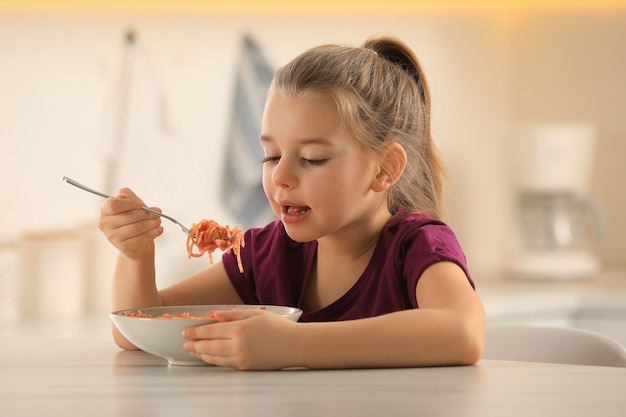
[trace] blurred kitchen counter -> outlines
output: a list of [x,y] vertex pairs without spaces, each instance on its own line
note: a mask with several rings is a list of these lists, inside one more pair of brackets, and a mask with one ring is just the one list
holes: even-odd
[[582,328],[606,334],[626,346],[626,270],[606,270],[589,279],[541,279],[531,279],[511,278],[489,274],[475,276],[478,292],[483,302],[489,325],[508,324],[524,324],[555,325]]

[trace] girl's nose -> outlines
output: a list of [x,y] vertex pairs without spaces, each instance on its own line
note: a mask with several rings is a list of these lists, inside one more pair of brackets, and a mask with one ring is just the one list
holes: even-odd
[[293,168],[289,162],[285,158],[281,158],[281,159],[275,166],[273,170],[271,178],[274,185],[283,188],[293,188],[297,183]]

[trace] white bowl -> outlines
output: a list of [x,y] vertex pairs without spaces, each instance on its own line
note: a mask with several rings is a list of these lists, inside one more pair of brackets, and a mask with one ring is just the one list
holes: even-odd
[[[297,308],[267,305],[196,305],[194,306],[173,306],[123,310],[110,313],[110,317],[114,324],[125,338],[140,349],[150,354],[164,358],[172,365],[207,365],[203,361],[192,356],[183,349],[182,330],[187,327],[216,322],[214,318],[167,318],[159,317],[165,314],[177,315],[188,312],[191,316],[201,316],[212,313],[217,310],[248,309],[257,309],[261,308],[280,315],[292,321],[298,321],[303,311]],[[134,316],[140,311],[146,317]]]

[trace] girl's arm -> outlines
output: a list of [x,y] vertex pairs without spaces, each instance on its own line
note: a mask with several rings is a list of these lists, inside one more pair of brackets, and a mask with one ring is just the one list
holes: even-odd
[[409,367],[421,366],[474,364],[481,358],[485,336],[485,318],[481,302],[462,271],[456,264],[445,262],[433,265],[424,272],[415,290],[420,308],[359,320],[318,323],[293,323],[269,313],[260,311],[228,312],[217,315],[221,323],[187,329],[185,349],[211,363],[241,369],[278,369],[287,367],[336,368]]
[[220,260],[206,269],[198,272],[160,291],[160,296],[164,305],[203,305],[226,304],[244,304],[231,282],[221,261]]
[[[112,311],[133,308],[139,308],[164,305],[214,304],[241,303],[220,262],[159,293],[155,280],[155,248],[154,239],[162,234],[161,218],[140,209],[145,205],[129,188],[121,189],[116,197],[107,199],[101,209],[99,227],[110,243],[119,251],[112,284]],[[113,339],[123,349],[138,349],[121,335],[115,326],[113,326]]]
[[443,262],[433,265],[424,272],[417,285],[416,292],[419,308],[356,321],[319,324],[314,323],[297,330],[299,344],[307,352],[301,355],[302,365],[313,368],[360,367],[396,367],[474,364],[481,358],[485,339],[485,318],[481,302],[461,269],[455,263]]
[[[119,253],[113,276],[112,289],[112,310],[114,311],[132,308],[139,308],[162,305],[156,286],[155,279],[154,254],[141,259],[130,259]],[[112,333],[115,343],[121,348],[129,350],[137,350],[138,348],[133,345],[121,334],[113,324],[112,329]]]
[[[156,288],[155,279],[154,254],[155,254],[154,239],[162,234],[161,219],[157,216],[140,210],[144,205],[143,201],[128,188],[123,188],[115,197],[106,199],[100,210],[99,228],[108,240],[118,251],[118,256],[113,276],[112,289],[112,310],[117,310],[161,305],[160,299]],[[113,338],[120,347],[128,349],[137,349],[132,345],[113,327]]]

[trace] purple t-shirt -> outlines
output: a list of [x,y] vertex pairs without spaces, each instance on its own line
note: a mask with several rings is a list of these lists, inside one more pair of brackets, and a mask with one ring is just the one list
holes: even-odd
[[[415,292],[417,282],[426,268],[437,262],[448,261],[456,263],[464,270],[470,284],[474,285],[468,270],[464,254],[453,231],[444,223],[422,214],[408,214],[397,213],[383,228],[370,262],[357,282],[340,298],[318,311],[304,312],[300,320],[304,322],[337,321],[370,317],[418,307]],[[286,233],[281,221],[277,220],[264,227],[250,229],[245,234],[245,247],[240,250],[244,273],[239,272],[236,259],[232,251],[223,255],[222,260],[227,273],[244,304],[259,304],[301,307],[305,285],[313,264],[317,247],[317,241],[301,243],[293,241]]]

